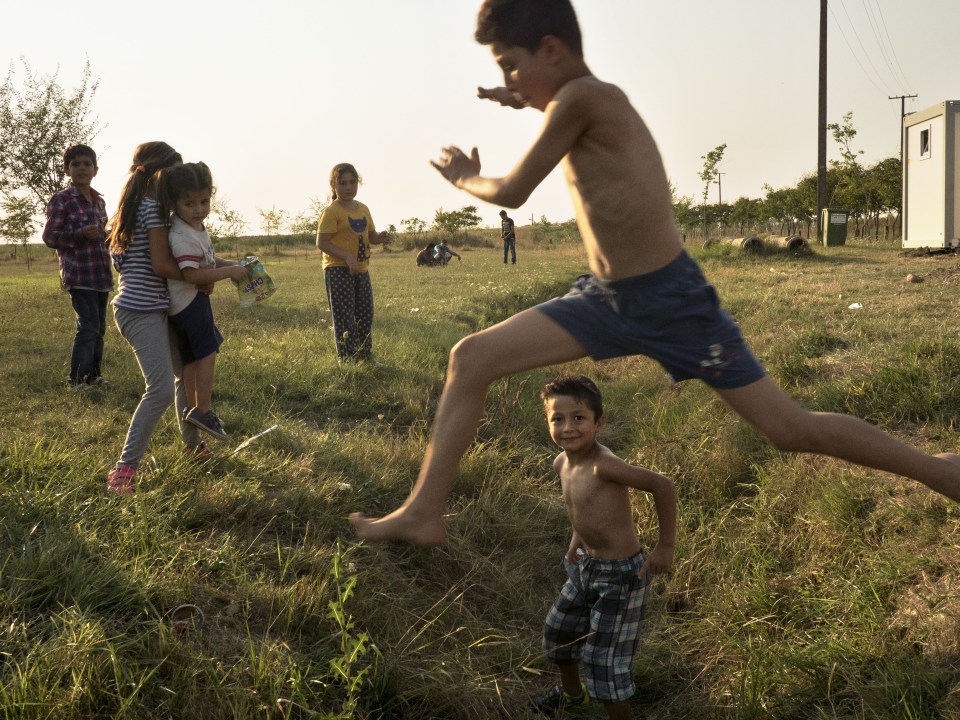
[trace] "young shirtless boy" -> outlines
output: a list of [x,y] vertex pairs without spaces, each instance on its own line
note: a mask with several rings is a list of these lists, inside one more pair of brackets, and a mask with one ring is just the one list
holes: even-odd
[[[635,692],[632,669],[651,575],[666,572],[672,563],[675,543],[677,497],[671,479],[644,468],[629,465],[596,440],[604,424],[602,397],[595,383],[583,376],[568,376],[549,382],[541,393],[551,438],[563,451],[554,460],[573,533],[564,560],[568,578],[545,620],[543,635],[545,658],[559,667],[561,683],[531,704],[538,711],[552,713],[565,707],[586,704],[588,697],[603,704],[610,718],[631,718],[629,699]],[[630,489],[651,493],[657,517],[659,540],[646,557],[640,547],[630,502]],[[585,690],[579,677],[582,662],[586,681]]]
[[479,12],[476,39],[490,48],[504,75],[505,87],[479,91],[479,95],[512,107],[531,107],[544,112],[544,125],[531,148],[505,177],[483,177],[477,148],[467,154],[456,147],[445,147],[435,166],[448,181],[487,203],[518,208],[558,162],[563,167],[592,274],[580,277],[569,294],[528,309],[460,341],[451,351],[446,379],[424,461],[413,491],[400,508],[376,521],[356,513],[350,517],[360,538],[372,541],[400,539],[421,545],[437,545],[445,540],[444,509],[460,462],[480,421],[489,384],[499,378],[533,368],[571,361],[589,355],[596,359],[642,354],[657,360],[677,381],[696,377],[708,383],[729,406],[781,450],[824,454],[915,479],[953,500],[960,500],[960,457],[951,453],[929,456],[853,416],[805,411],[765,373],[742,339],[738,327],[720,307],[716,292],[684,250],[674,221],[668,182],[657,147],[646,126],[620,89],[593,76],[582,58],[579,28],[570,0],[485,0]]

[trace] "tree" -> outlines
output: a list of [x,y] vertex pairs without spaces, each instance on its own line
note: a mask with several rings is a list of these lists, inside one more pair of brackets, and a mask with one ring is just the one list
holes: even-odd
[[34,213],[35,209],[32,199],[25,197],[17,197],[10,195],[5,195],[4,200],[0,205],[5,215],[0,221],[0,235],[9,242],[21,244],[24,248],[28,270],[32,264],[29,252],[29,240],[33,236],[35,229]]
[[59,69],[51,76],[35,76],[25,58],[20,58],[26,76],[19,90],[15,80],[14,65],[10,66],[6,79],[0,87],[0,191],[25,190],[30,196],[36,212],[44,207],[49,197],[65,187],[62,160],[64,149],[78,143],[90,144],[100,130],[98,120],[89,116],[99,81],[92,78],[89,61],[84,65],[79,86],[67,91],[58,82]]
[[433,224],[436,229],[443,232],[447,232],[452,235],[471,227],[478,227],[482,222],[477,210],[477,206],[466,206],[460,210],[448,212],[443,211],[442,208],[436,211]]
[[306,234],[308,235],[316,233],[319,219],[329,202],[320,200],[319,198],[312,197],[308,209],[296,215],[290,222],[290,231],[295,234]]
[[705,161],[699,176],[704,183],[704,187],[702,197],[704,232],[705,238],[707,238],[707,228],[706,205],[710,186],[714,181],[717,176],[717,168],[722,160],[727,144],[723,143],[705,155],[700,157]]
[[216,197],[212,204],[211,211],[212,219],[208,219],[205,225],[212,238],[237,238],[242,234],[247,224],[240,213],[231,208],[226,197]]
[[894,230],[901,217],[902,203],[902,163],[899,157],[891,157],[880,161],[868,170],[868,181],[875,190],[878,203],[878,211],[888,215],[893,214],[894,218]]
[[740,197],[733,204],[727,220],[736,227],[737,236],[743,237],[747,235],[749,231],[755,229],[759,224],[761,217],[761,201],[756,199]]
[[857,159],[859,155],[864,154],[862,150],[854,152],[851,147],[851,143],[857,134],[857,130],[852,126],[852,110],[843,115],[842,124],[834,123],[827,124],[827,129],[831,131],[834,141],[838,144],[841,155],[841,161],[833,161],[832,164],[846,167],[858,165]]
[[263,220],[261,224],[266,235],[273,235],[278,234],[286,222],[288,213],[284,210],[278,210],[274,205],[269,211],[258,207],[258,212]]
[[686,233],[693,233],[697,226],[701,223],[702,213],[695,207],[693,198],[689,196],[683,196],[673,202],[673,211],[676,223],[681,230],[686,240]]
[[405,228],[405,232],[413,235],[415,239],[421,238],[426,229],[427,225],[426,221],[420,219],[415,217],[403,219],[399,223]]

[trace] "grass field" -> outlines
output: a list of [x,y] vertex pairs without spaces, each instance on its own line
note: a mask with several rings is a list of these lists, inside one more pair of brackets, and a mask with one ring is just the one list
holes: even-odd
[[[74,316],[49,261],[0,267],[0,718],[356,718],[481,720],[524,717],[524,703],[555,680],[538,655],[541,621],[562,580],[561,558],[569,537],[537,391],[554,371],[535,371],[494,384],[476,441],[464,459],[448,517],[450,541],[433,550],[357,544],[345,519],[350,511],[385,513],[406,497],[423,453],[449,349],[460,337],[563,290],[585,262],[579,250],[522,251],[517,267],[504,267],[496,250],[480,248],[444,269],[414,268],[413,252],[376,253],[371,267],[376,301],[375,353],[386,365],[337,366],[319,259],[314,252],[263,259],[281,289],[265,303],[243,310],[226,282],[214,294],[214,310],[227,341],[219,359],[214,403],[232,435],[215,465],[200,468],[183,460],[172,410],[163,418],[144,461],[135,498],[107,497],[103,487],[143,387],[133,353],[110,324],[104,372],[115,389],[75,395],[65,384]],[[671,384],[655,364],[639,358],[571,366],[594,377],[605,392],[608,421],[601,438],[623,457],[674,477],[681,499],[675,569],[659,579],[635,671],[637,718],[960,718],[960,510],[917,484],[822,457],[777,453],[697,383]],[[773,376],[808,408],[854,413],[931,452],[960,449],[960,318],[955,310],[960,264],[955,256],[905,257],[893,248],[846,246],[801,254],[742,255],[724,247],[693,251]],[[176,634],[168,613],[183,602],[203,608],[204,627]],[[655,539],[652,506],[638,496],[634,512],[645,539]],[[241,441],[275,425],[274,430],[231,456]],[[578,716],[604,717],[596,706]]]

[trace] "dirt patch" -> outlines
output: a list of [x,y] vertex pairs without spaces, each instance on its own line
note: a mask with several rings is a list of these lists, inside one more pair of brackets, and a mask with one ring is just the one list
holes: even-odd
[[949,286],[960,285],[960,263],[956,263],[941,267],[937,267],[924,275],[924,279],[928,282]]

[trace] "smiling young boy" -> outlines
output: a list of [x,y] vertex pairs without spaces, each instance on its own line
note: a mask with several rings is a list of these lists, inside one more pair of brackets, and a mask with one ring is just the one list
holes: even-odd
[[79,144],[70,147],[63,153],[63,172],[71,179],[68,187],[52,196],[47,205],[47,220],[42,235],[45,245],[55,249],[58,257],[62,287],[69,293],[76,316],[76,328],[69,369],[69,381],[76,390],[111,385],[101,375],[107,312],[108,293],[113,287],[110,257],[104,234],[107,217],[104,198],[90,185],[98,170],[96,152],[87,145]]
[[446,537],[443,515],[459,464],[479,424],[489,383],[517,372],[591,356],[597,359],[643,354],[659,362],[676,381],[698,378],[708,383],[729,406],[781,450],[824,454],[915,479],[953,500],[960,500],[960,457],[951,453],[930,456],[851,416],[807,411],[780,389],[750,352],[732,318],[721,309],[717,293],[683,249],[674,219],[669,186],[659,152],[645,124],[620,89],[593,76],[583,60],[578,22],[569,0],[485,0],[479,12],[476,39],[489,46],[505,78],[505,87],[479,90],[478,95],[514,108],[531,107],[544,113],[543,127],[530,149],[504,177],[482,176],[479,153],[446,146],[434,167],[451,183],[487,203],[518,208],[556,165],[563,167],[591,272],[579,278],[568,295],[520,312],[489,328],[464,338],[453,348],[431,436],[416,484],[403,506],[376,521],[355,513],[351,518],[359,537],[372,541],[400,539],[421,545],[435,545]]
[[[572,537],[563,561],[569,577],[545,620],[543,644],[547,660],[558,665],[562,682],[532,704],[535,709],[552,713],[566,706],[584,705],[589,697],[603,703],[609,718],[630,718],[629,698],[635,693],[632,670],[651,575],[667,572],[672,563],[675,543],[677,500],[673,482],[661,474],[627,464],[596,440],[605,423],[601,392],[586,376],[566,376],[548,383],[541,393],[551,438],[562,450],[553,463],[560,477],[563,497],[572,527]],[[651,493],[659,529],[659,540],[649,555],[643,555],[634,522],[630,499],[630,489]],[[586,690],[580,685],[580,663],[585,670]]]

